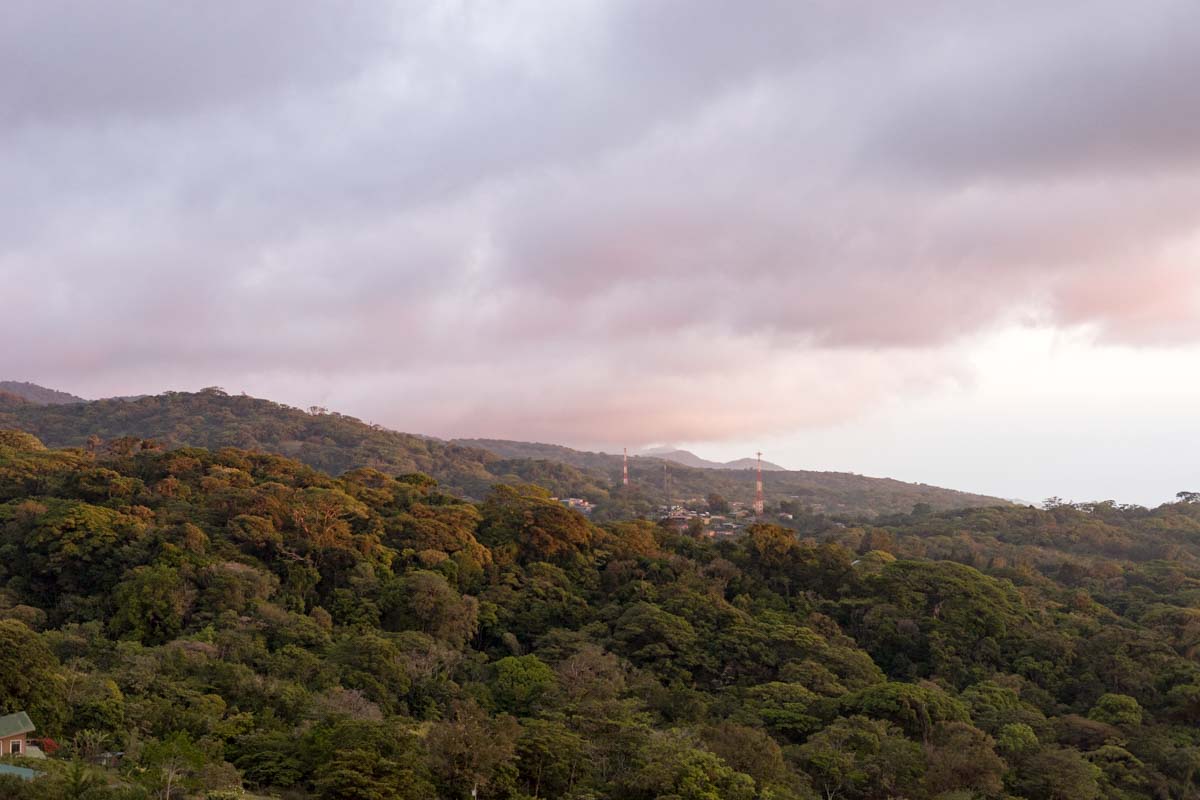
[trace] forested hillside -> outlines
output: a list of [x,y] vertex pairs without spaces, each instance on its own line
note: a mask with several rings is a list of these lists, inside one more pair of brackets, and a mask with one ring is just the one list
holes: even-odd
[[337,413],[314,413],[247,396],[235,396],[213,389],[194,393],[168,393],[131,400],[111,399],[72,405],[42,406],[0,399],[0,426],[27,430],[53,446],[86,446],[93,435],[101,442],[128,436],[156,440],[166,446],[234,447],[286,454],[327,473],[338,474],[358,466],[371,466],[397,473],[418,471],[436,475],[458,489],[493,477],[485,465],[500,458],[486,451],[447,444],[438,440],[386,430]]
[[[82,446],[129,436],[154,439],[166,446],[235,447],[287,455],[332,475],[366,465],[394,475],[417,471],[436,477],[446,490],[479,500],[494,483],[535,482],[558,496],[577,496],[602,504],[601,516],[611,518],[638,513],[670,500],[701,499],[714,492],[743,503],[753,500],[754,478],[750,471],[695,469],[646,457],[631,460],[632,491],[620,490],[621,457],[577,451],[563,447],[500,441],[452,442],[396,432],[322,409],[302,410],[264,400],[211,389],[195,393],[167,393],[155,396],[50,406],[33,404],[0,394],[0,426],[28,431],[53,447]],[[1003,503],[996,499],[917,484],[838,473],[808,472],[771,472],[764,479],[768,501],[798,500],[821,511],[843,514],[905,513],[918,503],[944,509]],[[664,473],[664,465],[670,469],[669,489]]]
[[80,397],[27,382],[4,380],[0,380],[0,393],[9,394],[33,403],[41,405],[52,405],[88,402]]
[[[764,492],[768,505],[793,500],[818,511],[836,514],[869,515],[907,512],[919,503],[940,510],[1008,504],[998,498],[884,478],[872,478],[849,473],[777,470],[763,470]],[[702,498],[714,492],[731,501],[750,503],[754,500],[756,473],[751,468],[719,469],[690,467],[658,458],[639,456],[628,459],[633,494],[651,498],[656,502],[665,501],[669,492],[671,500]],[[467,439],[458,442],[467,446],[480,447],[509,458],[553,460],[609,476],[615,485],[621,477],[622,456],[575,450],[563,446],[489,439]]]
[[0,776],[0,798],[239,797],[241,791],[327,800],[571,798],[575,800],[745,800],[1018,797],[1040,800],[1200,797],[1200,615],[1200,496],[1154,510],[1108,505],[893,515],[868,524],[826,519],[812,536],[762,524],[733,541],[696,540],[641,519],[594,524],[533,487],[499,486],[477,504],[449,497],[428,477],[355,468],[338,479],[288,458],[238,450],[170,449],[130,439],[88,450],[48,450],[28,433],[0,433],[0,714],[24,709],[62,747],[31,784]]
[[756,469],[760,466],[765,471],[784,471],[785,468],[766,460],[760,462],[755,458],[746,457],[727,462],[715,462],[698,456],[690,451],[668,447],[662,447],[649,450],[645,454],[688,466],[713,469]]

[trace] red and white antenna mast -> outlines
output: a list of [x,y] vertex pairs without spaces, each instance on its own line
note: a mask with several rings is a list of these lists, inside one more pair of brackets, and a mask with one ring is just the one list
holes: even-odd
[[629,482],[628,461],[627,448],[624,448],[623,453],[623,485],[628,488]]
[[757,452],[757,468],[756,491],[754,506],[755,515],[762,516],[764,512],[764,501],[761,458],[762,452]]

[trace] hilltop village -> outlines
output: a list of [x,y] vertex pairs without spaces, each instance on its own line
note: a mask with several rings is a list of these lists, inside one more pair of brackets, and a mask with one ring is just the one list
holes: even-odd
[[[786,526],[795,519],[795,514],[782,510],[760,516],[747,504],[737,501],[724,503],[725,509],[719,513],[714,513],[706,500],[697,498],[679,504],[659,505],[655,507],[655,515],[661,524],[677,531],[713,538],[742,534],[748,526],[757,522],[772,521]],[[597,505],[583,498],[571,497],[567,498],[554,498],[567,507],[590,517]]]

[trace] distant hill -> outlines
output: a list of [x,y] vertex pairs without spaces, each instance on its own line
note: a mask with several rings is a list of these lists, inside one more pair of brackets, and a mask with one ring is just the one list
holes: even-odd
[[[672,448],[656,448],[644,452],[643,455],[650,456],[670,461],[690,467],[708,469],[754,469],[758,463],[755,458],[743,458],[727,462],[717,462],[701,458],[690,451]],[[763,461],[761,465],[764,471],[786,471],[786,468],[768,461]]]
[[84,398],[31,383],[5,380],[0,382],[0,393],[7,393],[36,404],[43,405],[56,405],[80,403],[88,402]]
[[[768,504],[786,500],[795,501],[821,512],[842,515],[877,515],[909,512],[919,502],[939,510],[1010,504],[1003,499],[885,478],[873,478],[850,473],[782,470],[764,471],[764,494]],[[671,500],[700,500],[714,492],[733,502],[751,503],[754,497],[755,473],[745,468],[700,468],[687,466],[659,457],[641,455],[628,458],[632,489],[655,502],[661,502],[669,496]],[[527,458],[560,461],[580,469],[603,473],[614,487],[620,484],[622,455],[575,450],[558,445],[491,439],[464,439],[455,441],[466,446],[482,448],[506,458]]]
[[[518,459],[535,459],[562,462],[581,469],[608,470],[615,464],[619,465],[622,456],[599,452],[577,450],[560,445],[496,439],[476,438],[472,439],[455,439],[454,442],[465,446],[482,448],[505,458]],[[642,457],[630,456],[631,462]]]
[[166,447],[195,446],[215,450],[230,447],[287,455],[333,475],[364,465],[394,474],[421,472],[432,475],[449,488],[476,497],[496,480],[486,464],[503,460],[494,454],[424,437],[387,430],[341,414],[309,412],[258,398],[229,395],[215,388],[193,393],[171,392],[149,397],[99,400],[68,405],[42,406],[0,399],[0,426],[29,431],[52,447],[82,447],[93,434],[105,441],[130,436],[156,440]]
[[[496,483],[534,482],[559,496],[576,496],[612,506],[612,514],[646,513],[668,500],[702,501],[709,493],[718,493],[730,501],[748,503],[754,498],[754,473],[746,469],[693,468],[659,458],[630,457],[631,489],[621,487],[621,455],[580,451],[556,445],[495,440],[442,440],[385,429],[339,413],[311,412],[256,398],[211,389],[193,393],[170,392],[154,396],[41,406],[12,395],[0,395],[0,428],[20,429],[33,434],[51,447],[84,447],[93,434],[105,442],[129,436],[156,440],[166,447],[193,446],[214,450],[229,447],[286,455],[335,476],[358,467],[372,467],[390,474],[422,472],[432,476],[452,492],[479,499]],[[794,501],[820,512],[843,515],[903,514],[920,502],[938,510],[1005,504],[1004,500],[919,484],[842,473],[775,471],[764,474],[766,502]]]

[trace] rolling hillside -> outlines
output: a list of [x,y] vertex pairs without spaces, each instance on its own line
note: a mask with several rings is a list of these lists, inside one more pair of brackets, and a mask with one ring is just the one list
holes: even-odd
[[[712,469],[754,469],[759,465],[755,458],[742,458],[727,462],[717,462],[702,458],[689,451],[675,448],[664,447],[645,451],[643,455],[654,457],[670,461],[690,467]],[[786,471],[786,468],[768,461],[762,461],[761,466],[764,471]]]
[[[1009,504],[1002,499],[926,485],[841,472],[764,470],[764,492],[768,505],[784,500],[796,500],[820,512],[842,515],[906,513],[918,502],[940,510]],[[751,469],[718,469],[689,467],[659,458],[631,455],[629,462],[631,485],[643,494],[657,498],[665,498],[668,482],[672,500],[698,500],[713,492],[720,494],[730,501],[750,503],[754,496],[755,474]],[[620,480],[622,456],[575,450],[561,446],[489,439],[455,440],[464,445],[482,448],[507,458],[535,458],[561,461],[579,468],[604,473],[614,485]]]
[[0,382],[0,393],[6,393],[20,398],[29,402],[41,405],[56,405],[88,402],[85,399],[71,394],[37,385],[29,382],[5,380]]
[[[646,510],[667,500],[699,500],[715,492],[734,502],[753,500],[754,478],[752,470],[697,469],[646,456],[630,458],[632,492],[619,491],[621,456],[580,451],[560,446],[496,440],[442,440],[385,429],[342,414],[306,411],[261,399],[210,389],[192,393],[170,392],[155,396],[42,406],[11,395],[0,395],[0,428],[25,429],[52,447],[84,447],[92,435],[105,442],[125,437],[152,439],[167,447],[193,446],[216,450],[229,447],[286,455],[335,476],[358,467],[372,467],[390,474],[421,472],[431,475],[452,492],[480,499],[494,483],[533,482],[560,496],[580,496],[599,503],[620,500],[622,507]],[[939,510],[1002,504],[998,499],[919,484],[833,472],[775,471],[763,474],[768,505],[789,499],[833,515],[872,515],[908,512],[918,502]]]

